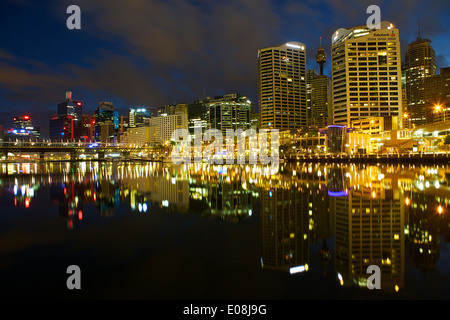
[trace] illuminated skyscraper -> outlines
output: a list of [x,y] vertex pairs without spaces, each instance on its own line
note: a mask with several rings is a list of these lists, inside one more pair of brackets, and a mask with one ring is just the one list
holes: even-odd
[[260,124],[260,129],[277,129],[281,131],[296,130],[307,127],[307,107],[306,84],[306,50],[305,45],[299,42],[289,42],[278,46],[265,48],[258,51],[259,92]]
[[405,56],[406,89],[408,108],[407,108],[411,121],[413,125],[423,125],[432,120],[432,110],[425,108],[425,78],[436,75],[436,67],[435,52],[431,45],[431,40],[427,39],[420,39],[420,33],[417,40],[409,44],[408,44]]
[[333,113],[334,123],[349,126],[353,120],[362,119],[370,117],[384,117],[387,130],[398,128],[402,126],[401,63],[399,32],[391,22],[383,21],[380,29],[369,29],[366,25],[348,28],[341,28],[334,32],[331,46]]

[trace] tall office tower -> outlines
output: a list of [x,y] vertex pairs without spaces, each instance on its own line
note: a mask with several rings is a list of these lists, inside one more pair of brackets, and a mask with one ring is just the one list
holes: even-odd
[[420,39],[420,32],[417,40],[408,44],[405,56],[406,88],[408,107],[408,111],[412,124],[417,126],[425,124],[431,121],[432,110],[425,108],[425,78],[436,74],[436,65],[435,52],[431,45],[431,40],[427,39]]
[[313,69],[309,69],[307,70],[306,79],[306,83],[307,103],[307,126],[310,127],[314,121],[313,122],[311,110],[312,109],[311,90],[312,83],[314,79],[318,76],[317,72]]
[[401,62],[399,32],[391,22],[383,21],[380,29],[369,29],[366,25],[355,27],[338,29],[332,36],[331,58],[332,68],[332,98],[334,123],[349,126],[353,120],[361,119],[369,117],[383,117],[386,130],[402,128],[401,83]]
[[445,68],[441,68],[439,74],[425,78],[424,85],[424,90],[425,108],[428,110],[432,110],[432,117],[429,118],[429,120],[434,122],[450,120],[449,116],[450,116],[450,67]]
[[259,94],[260,124],[260,129],[277,129],[281,131],[296,131],[307,126],[306,67],[306,50],[305,45],[299,42],[289,42],[278,46],[265,48],[258,51]]
[[310,125],[316,127],[322,128],[332,123],[331,119],[331,80],[327,76],[323,74],[323,66],[326,61],[326,55],[323,47],[319,47],[316,57],[316,61],[320,66],[320,74],[312,79],[311,86],[311,118]]

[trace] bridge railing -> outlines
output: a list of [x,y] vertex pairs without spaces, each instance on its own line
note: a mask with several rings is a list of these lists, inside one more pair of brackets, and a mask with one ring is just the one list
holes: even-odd
[[113,143],[91,142],[63,142],[41,141],[0,141],[0,147],[10,147],[14,148],[21,147],[27,148],[40,147],[59,148],[57,147],[66,148],[83,148],[87,149],[96,148],[106,148],[104,147],[113,148],[145,147],[149,146],[141,145],[137,145],[121,143]]

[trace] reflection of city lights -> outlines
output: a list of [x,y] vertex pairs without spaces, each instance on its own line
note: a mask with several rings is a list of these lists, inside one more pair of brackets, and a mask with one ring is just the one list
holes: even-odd
[[442,214],[443,210],[442,206],[440,204],[438,208],[438,213],[441,214]]
[[343,286],[344,285],[344,281],[342,276],[339,272],[337,275],[340,285]]
[[307,264],[303,265],[290,268],[290,274],[299,273],[306,271],[308,271],[309,268]]

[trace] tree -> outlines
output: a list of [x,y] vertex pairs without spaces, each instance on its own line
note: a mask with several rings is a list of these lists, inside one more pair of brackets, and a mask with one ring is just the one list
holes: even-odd
[[446,146],[450,144],[450,134],[446,136],[444,140],[444,145],[446,145]]

